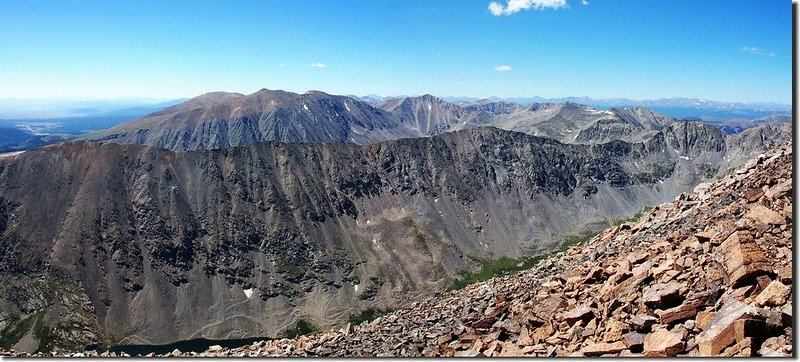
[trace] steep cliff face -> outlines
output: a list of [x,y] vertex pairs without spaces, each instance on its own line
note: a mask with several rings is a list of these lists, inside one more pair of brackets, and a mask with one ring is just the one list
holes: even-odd
[[440,134],[454,129],[458,124],[462,123],[461,119],[468,112],[463,108],[449,103],[439,98],[427,94],[419,97],[392,98],[384,100],[376,105],[379,108],[387,111],[396,116],[398,122],[407,128],[418,133],[421,136],[430,136]]
[[566,236],[595,230],[613,218],[626,216],[669,199],[708,178],[695,159],[721,160],[729,149],[699,137],[680,138],[663,132],[640,144],[618,141],[597,145],[577,145],[491,128],[477,128],[428,138],[404,139],[361,146],[350,143],[293,144],[268,142],[241,148],[185,152],[130,145],[66,143],[0,159],[0,277],[4,291],[0,319],[3,346],[29,350],[73,349],[95,344],[158,344],[188,339],[272,336],[301,317],[325,327],[344,321],[350,312],[371,306],[392,305],[444,289],[463,270],[477,270],[480,259],[529,256],[550,249]]
[[[415,302],[411,307],[398,310],[367,323],[291,339],[261,341],[235,349],[214,348],[198,354],[202,357],[392,357],[599,357],[790,357],[794,352],[793,291],[792,146],[788,142],[753,159],[743,167],[693,194],[681,194],[672,202],[661,204],[639,219],[605,230],[591,240],[545,259],[532,268]],[[191,354],[174,352],[165,356],[186,356]]]

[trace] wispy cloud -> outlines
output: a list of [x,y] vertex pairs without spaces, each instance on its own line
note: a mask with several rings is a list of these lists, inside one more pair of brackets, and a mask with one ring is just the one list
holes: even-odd
[[512,71],[512,67],[508,65],[501,65],[494,68],[494,70],[502,72]]
[[777,56],[777,54],[773,52],[769,52],[764,50],[759,47],[751,46],[744,46],[739,49],[739,50],[743,52],[745,52],[751,54],[764,56],[775,57]]
[[568,6],[565,0],[507,0],[506,6],[494,1],[489,4],[488,8],[492,15],[496,16],[507,15],[511,15],[520,11],[534,8],[532,9],[536,10],[567,8]]
[[284,68],[287,66],[284,64],[279,64],[279,67]]
[[309,66],[316,68],[325,68],[326,66],[325,64],[320,62],[315,62],[317,63],[313,63]]
[[582,5],[586,6],[590,5],[589,1],[585,0],[581,0]]

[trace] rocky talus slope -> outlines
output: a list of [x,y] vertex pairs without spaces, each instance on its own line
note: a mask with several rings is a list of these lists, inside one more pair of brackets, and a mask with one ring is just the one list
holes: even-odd
[[587,242],[544,260],[528,271],[497,278],[434,297],[365,324],[300,338],[265,341],[235,349],[213,348],[199,355],[210,356],[650,356],[793,356],[792,343],[792,152],[790,142],[759,156],[734,173],[709,185],[698,186],[696,194],[681,194],[673,202],[660,205],[637,221],[606,230]]

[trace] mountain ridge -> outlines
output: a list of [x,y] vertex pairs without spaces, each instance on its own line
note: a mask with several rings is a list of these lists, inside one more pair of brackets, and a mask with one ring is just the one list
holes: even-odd
[[586,356],[643,357],[750,357],[755,356],[788,357],[793,354],[792,273],[791,168],[792,148],[789,142],[758,156],[739,170],[712,184],[701,185],[691,194],[681,194],[672,201],[657,206],[640,218],[608,229],[588,241],[555,254],[526,271],[500,277],[432,297],[364,323],[294,338],[256,342],[236,349],[213,346],[202,353],[174,351],[161,356],[241,357],[316,356],[339,357],[522,357]]
[[[413,295],[425,296],[450,284],[461,272],[479,269],[478,259],[532,256],[550,249],[570,233],[587,233],[614,218],[638,212],[645,206],[660,203],[745,160],[777,140],[765,139],[761,133],[727,136],[712,128],[688,123],[637,143],[618,140],[602,144],[573,144],[490,127],[467,129],[431,137],[390,140],[372,144],[266,142],[240,147],[185,152],[127,144],[62,143],[0,159],[0,277],[6,296],[24,295],[22,299],[0,297],[0,330],[12,330],[29,318],[48,316],[33,334],[50,336],[41,344],[32,336],[14,349],[67,350],[114,344],[159,344],[200,337],[219,338],[273,336],[302,317],[324,327],[336,325],[356,308],[391,306]],[[152,303],[168,306],[169,313],[149,314]],[[200,296],[215,295],[231,303],[217,303]],[[702,137],[703,132],[716,132],[717,138]],[[61,296],[61,303],[50,299],[54,292]],[[776,138],[786,131],[774,130]]]
[[287,142],[351,142],[363,144],[386,140],[413,137],[427,137],[471,127],[490,126],[544,136],[571,143],[601,143],[620,138],[632,141],[645,139],[677,120],[638,106],[633,108],[613,108],[601,111],[571,102],[559,104],[537,103],[526,106],[505,102],[480,102],[468,105],[452,104],[432,95],[413,97],[385,98],[375,103],[368,103],[345,96],[337,96],[318,91],[310,91],[303,94],[263,89],[249,95],[230,93],[209,93],[107,130],[89,135],[84,139],[97,141],[154,145],[172,149],[199,149],[241,146],[262,141],[275,140]]

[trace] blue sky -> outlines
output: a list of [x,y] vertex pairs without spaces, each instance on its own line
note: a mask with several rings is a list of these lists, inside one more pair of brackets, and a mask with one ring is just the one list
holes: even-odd
[[430,93],[441,96],[541,96],[548,97],[579,96],[648,99],[667,97],[691,97],[740,102],[791,102],[791,3],[787,0],[657,0],[529,0],[467,1],[446,0],[276,1],[76,1],[0,0],[0,98],[121,97],[177,98],[220,90],[248,93],[264,88],[303,92],[312,88],[336,94],[389,95]]

